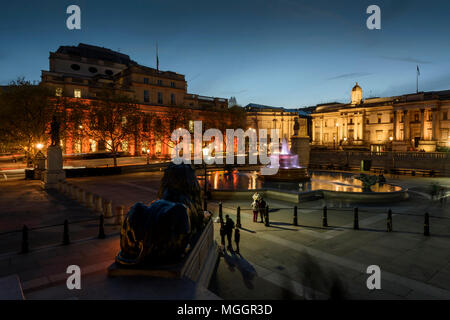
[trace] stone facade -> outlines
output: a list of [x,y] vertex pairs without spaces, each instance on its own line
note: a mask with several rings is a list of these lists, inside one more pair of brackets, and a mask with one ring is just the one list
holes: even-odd
[[356,149],[376,151],[422,151],[431,152],[436,151],[437,147],[450,147],[450,91],[422,92],[398,96],[382,98],[373,98],[362,100],[362,90],[357,83],[351,93],[351,104],[335,103],[317,105],[315,111],[312,115],[312,140],[313,146],[331,149]]

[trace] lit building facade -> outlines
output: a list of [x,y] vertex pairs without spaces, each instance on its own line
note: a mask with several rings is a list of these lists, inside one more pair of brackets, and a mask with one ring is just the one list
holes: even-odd
[[312,115],[312,146],[333,149],[361,149],[375,151],[420,151],[433,152],[441,148],[450,146],[450,91],[422,92],[391,97],[363,99],[362,88],[356,83],[351,92],[350,104],[336,103],[317,105]]
[[[55,52],[50,52],[48,71],[42,70],[41,82],[52,89],[57,96],[80,100],[83,103],[88,103],[97,97],[104,89],[127,95],[138,103],[141,111],[165,121],[167,115],[181,110],[188,114],[190,119],[188,126],[192,125],[194,120],[200,120],[212,122],[217,121],[226,122],[232,119],[224,119],[223,111],[228,109],[228,100],[223,98],[209,97],[188,93],[185,76],[171,71],[165,71],[140,65],[131,59],[128,55],[100,47],[83,44],[76,46],[62,46]],[[168,142],[155,139],[150,132],[145,135],[149,139],[142,139],[139,135],[132,141],[123,141],[121,150],[132,155],[138,155],[148,150],[149,156],[166,157],[170,156],[170,148]],[[103,151],[107,150],[105,142],[92,140],[79,134],[67,134],[62,141],[64,154],[73,154]],[[151,130],[144,120],[140,130]],[[74,132],[79,130],[74,127]]]

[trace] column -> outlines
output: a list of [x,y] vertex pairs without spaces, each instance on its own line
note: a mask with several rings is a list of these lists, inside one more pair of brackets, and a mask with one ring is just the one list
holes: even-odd
[[360,134],[360,138],[363,142],[364,144],[364,139],[365,123],[365,111],[362,111],[361,114],[361,126],[360,128],[361,132]]
[[393,110],[393,141],[397,141],[397,111],[395,110]]
[[425,110],[423,109],[421,109],[420,112],[420,140],[425,140],[424,133],[424,129],[425,123],[424,114]]
[[440,123],[439,118],[439,113],[437,108],[433,108],[435,109],[432,109],[432,139],[433,141],[437,141],[439,139],[438,134],[439,136],[439,127]]
[[404,138],[403,140],[409,143],[410,141],[410,136],[409,119],[409,114],[408,110],[404,110],[403,113],[404,117],[403,122],[403,130]]
[[316,124],[317,120],[316,118],[313,118],[312,123],[312,141],[315,142],[316,142],[315,131]]
[[324,123],[323,116],[320,121],[320,143],[322,146],[323,142],[323,121]]

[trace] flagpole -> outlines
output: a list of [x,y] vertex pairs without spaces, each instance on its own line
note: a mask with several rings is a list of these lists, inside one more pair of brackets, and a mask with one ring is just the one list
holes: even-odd
[[416,93],[420,92],[419,91],[418,86],[418,81],[420,73],[418,65],[417,64],[416,77]]

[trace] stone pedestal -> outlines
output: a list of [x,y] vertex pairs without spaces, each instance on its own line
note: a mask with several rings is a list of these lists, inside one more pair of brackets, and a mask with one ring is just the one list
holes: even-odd
[[436,141],[428,140],[420,140],[417,149],[420,151],[431,152],[435,152],[436,150]]
[[303,167],[308,168],[310,160],[310,141],[309,137],[306,137],[295,136],[291,137],[291,153],[299,155],[298,156],[299,165]]
[[63,169],[63,164],[62,151],[61,147],[57,146],[50,146],[47,151],[46,167],[46,171],[44,171],[42,179],[42,187],[45,189],[56,189],[58,182],[65,180],[65,173]]
[[392,151],[397,152],[404,152],[408,151],[408,143],[404,141],[393,141],[392,144]]

